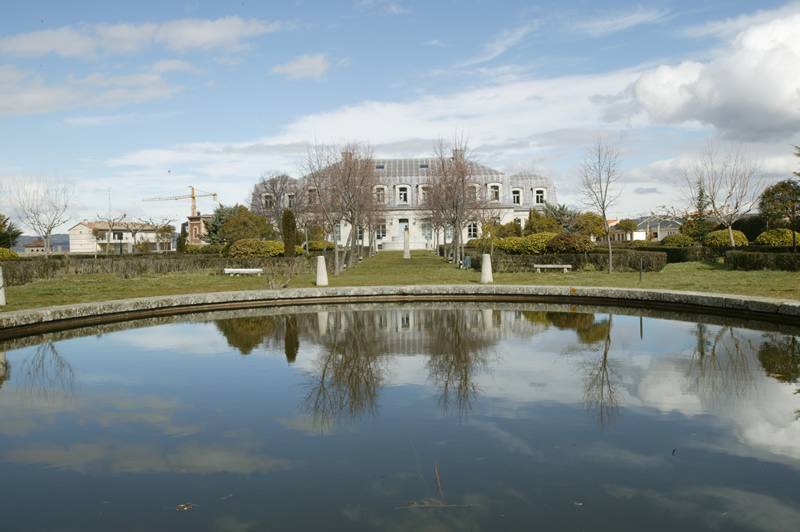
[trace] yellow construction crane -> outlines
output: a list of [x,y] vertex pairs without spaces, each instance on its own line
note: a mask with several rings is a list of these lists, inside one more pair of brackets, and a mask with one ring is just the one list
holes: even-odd
[[165,201],[174,200],[191,199],[191,217],[198,217],[197,204],[197,198],[211,197],[213,200],[218,202],[218,197],[217,193],[206,192],[195,188],[194,186],[189,186],[190,190],[190,194],[186,195],[156,197],[144,199],[143,201]]

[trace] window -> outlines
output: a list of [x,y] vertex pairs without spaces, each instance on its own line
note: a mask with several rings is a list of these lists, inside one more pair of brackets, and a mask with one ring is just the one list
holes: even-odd
[[408,203],[408,187],[402,186],[398,188],[398,199],[399,203]]
[[500,185],[490,185],[490,200],[495,202],[499,202],[500,200]]
[[287,194],[287,203],[289,209],[294,208],[295,204],[295,195],[294,193],[291,193]]
[[383,170],[385,169],[385,165],[383,164],[377,164],[375,168],[377,169],[375,170]]
[[427,169],[429,168],[429,164],[427,163],[423,163],[419,165],[420,170],[421,169]]
[[386,230],[386,225],[385,221],[382,221],[376,225],[375,230],[375,235],[377,240],[381,240],[385,239],[387,231]]
[[543,189],[537,189],[535,192],[535,203],[538,204],[544,204],[545,202],[545,190]]
[[522,220],[519,218],[515,218],[514,221],[515,224],[519,226],[523,225],[522,224]]
[[358,227],[357,234],[357,241],[363,241],[364,239],[364,231],[363,227]]
[[317,192],[315,188],[309,188],[307,192],[308,197],[307,201],[308,205],[315,205],[318,198],[318,196]]
[[474,222],[471,222],[467,227],[467,236],[471,239],[478,238],[478,224]]
[[375,201],[380,204],[384,204],[385,202],[385,189],[382,187],[377,187],[375,190]]
[[272,194],[265,194],[262,196],[264,207],[268,209],[274,208],[275,204],[275,202],[274,198]]
[[472,185],[470,186],[471,192],[471,198],[474,202],[478,200],[478,185]]
[[334,227],[334,241],[338,243],[341,239],[341,225],[337,223]]
[[515,205],[521,205],[522,201],[521,200],[521,191],[518,189],[514,189],[516,190],[512,190],[512,203]]
[[432,226],[430,223],[426,222],[422,224],[422,229],[423,237],[427,240],[432,240]]
[[113,231],[113,239],[115,240],[119,240],[119,241],[123,240],[123,234],[124,233],[115,231],[114,233]]

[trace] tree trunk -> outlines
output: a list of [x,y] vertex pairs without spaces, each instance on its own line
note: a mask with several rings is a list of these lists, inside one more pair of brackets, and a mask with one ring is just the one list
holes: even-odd
[[608,251],[608,272],[610,275],[613,271],[613,255],[610,234],[610,227],[608,223],[607,218],[604,213],[604,219],[606,219],[606,236]]
[[732,227],[732,223],[731,225],[729,225],[727,229],[728,229],[729,239],[731,247],[735,247],[735,241]]
[[340,265],[339,248],[338,241],[334,243],[334,276],[339,275],[340,271]]

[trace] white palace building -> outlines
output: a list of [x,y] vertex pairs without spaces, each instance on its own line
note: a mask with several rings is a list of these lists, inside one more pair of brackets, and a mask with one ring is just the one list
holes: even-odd
[[[430,177],[429,171],[435,163],[434,159],[375,159],[377,177],[380,184],[376,189],[376,198],[385,204],[384,222],[377,227],[376,236],[379,249],[403,249],[403,231],[408,227],[411,249],[433,249],[436,240],[430,224],[425,219],[428,213],[423,209],[425,189]],[[473,179],[482,187],[492,213],[503,224],[518,220],[523,226],[531,209],[544,208],[545,202],[556,203],[556,191],[550,178],[530,173],[518,173],[508,176],[489,167],[473,163]],[[480,223],[472,222],[464,230],[463,238],[467,239],[480,237]],[[350,227],[345,222],[335,236],[343,246],[349,237]],[[453,236],[448,233],[447,241]],[[440,244],[443,235],[439,234]]]

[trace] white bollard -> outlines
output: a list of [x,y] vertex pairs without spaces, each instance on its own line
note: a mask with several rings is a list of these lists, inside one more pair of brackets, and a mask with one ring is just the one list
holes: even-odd
[[481,278],[480,281],[483,284],[489,284],[493,283],[493,276],[492,271],[491,256],[488,254],[483,254],[482,257]]
[[2,268],[1,266],[0,269],[0,306],[6,306],[5,289]]
[[328,286],[328,277],[327,273],[325,257],[321,255],[317,257],[316,280],[316,286]]
[[410,242],[409,231],[407,226],[404,231],[404,242],[403,255],[403,259],[411,259],[410,248]]

